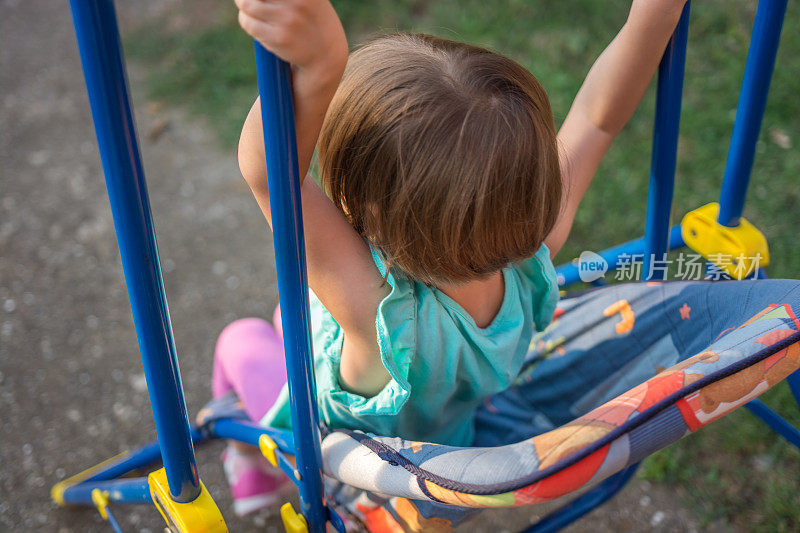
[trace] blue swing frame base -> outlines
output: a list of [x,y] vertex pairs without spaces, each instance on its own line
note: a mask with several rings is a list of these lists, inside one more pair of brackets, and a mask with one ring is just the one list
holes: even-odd
[[[199,512],[209,532],[226,530],[218,509],[200,481],[193,447],[212,439],[228,439],[266,448],[276,463],[299,488],[304,527],[298,530],[324,532],[329,522],[336,531],[344,531],[343,520],[324,502],[318,422],[309,337],[308,300],[298,170],[289,66],[255,43],[255,51],[265,139],[277,267],[294,432],[265,427],[225,417],[200,426],[189,424],[185,404],[130,99],[113,0],[70,0],[79,49],[154,417],[158,439],[135,450],[121,454],[53,486],[52,497],[59,505],[94,505],[115,531],[122,531],[110,508],[112,504],[154,504],[179,531],[199,530],[181,521]],[[613,271],[625,256],[642,255],[647,279],[663,279],[654,265],[669,251],[685,247],[680,226],[670,224],[690,5],[688,1],[659,67],[655,123],[645,236],[599,253]],[[759,0],[720,196],[719,224],[732,227],[739,225],[788,0]],[[638,464],[625,468],[540,520],[525,531],[542,533],[561,529],[610,499],[625,486],[637,470]],[[757,398],[745,405],[750,412],[800,450],[800,432]],[[558,267],[559,283],[564,286],[580,281],[578,266],[573,263]],[[800,370],[786,380],[800,407]],[[164,465],[146,477],[124,478],[128,473],[159,463]],[[762,269],[754,277],[765,277]],[[293,455],[296,466],[286,458]]]

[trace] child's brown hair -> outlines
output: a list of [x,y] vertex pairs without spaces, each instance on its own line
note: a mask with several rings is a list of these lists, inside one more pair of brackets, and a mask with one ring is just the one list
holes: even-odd
[[388,261],[416,279],[432,285],[459,283],[480,278],[534,254],[552,229],[558,215],[562,190],[554,123],[547,95],[535,77],[515,61],[481,48],[426,35],[401,33],[378,37],[356,50],[351,56],[342,81],[325,118],[318,147],[322,184],[357,231],[385,254]]

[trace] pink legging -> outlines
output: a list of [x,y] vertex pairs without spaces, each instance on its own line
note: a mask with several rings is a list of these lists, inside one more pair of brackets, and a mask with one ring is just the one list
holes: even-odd
[[215,398],[225,395],[232,390],[236,392],[250,419],[259,422],[275,402],[282,388],[287,381],[283,345],[281,334],[280,312],[276,309],[274,319],[275,327],[265,320],[258,318],[247,318],[234,321],[221,332],[216,344],[212,380],[212,393]]

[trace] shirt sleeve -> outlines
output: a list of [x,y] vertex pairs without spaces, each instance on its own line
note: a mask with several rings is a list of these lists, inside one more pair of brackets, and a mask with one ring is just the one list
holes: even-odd
[[541,332],[551,323],[559,297],[559,292],[555,268],[550,257],[550,251],[543,243],[535,255],[517,264],[516,268],[523,280],[530,285],[532,296],[533,317],[536,330]]
[[401,274],[397,275],[387,268],[378,251],[371,246],[372,255],[377,266],[391,288],[390,293],[379,303],[375,323],[378,345],[382,362],[390,376],[390,380],[379,393],[368,398],[342,389],[338,380],[343,338],[343,332],[338,328],[340,338],[334,339],[325,344],[332,348],[325,356],[327,383],[322,384],[328,391],[328,400],[346,407],[350,414],[359,417],[382,416],[394,416],[399,412],[410,396],[411,387],[408,381],[409,368],[414,357],[416,348],[416,333],[415,298],[410,280]]

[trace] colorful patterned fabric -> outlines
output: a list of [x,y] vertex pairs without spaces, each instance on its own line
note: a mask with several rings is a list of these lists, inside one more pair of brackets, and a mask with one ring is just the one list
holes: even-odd
[[556,312],[556,321],[533,339],[523,371],[511,388],[488,399],[475,419],[475,447],[460,448],[346,431],[334,431],[323,440],[325,474],[364,493],[349,488],[348,497],[334,497],[375,531],[427,530],[446,531],[472,514],[468,508],[528,505],[551,500],[603,479],[730,412],[770,388],[800,367],[800,322],[795,315],[800,308],[800,282],[786,279],[736,282],[676,282],[616,285],[593,290],[562,301]]

